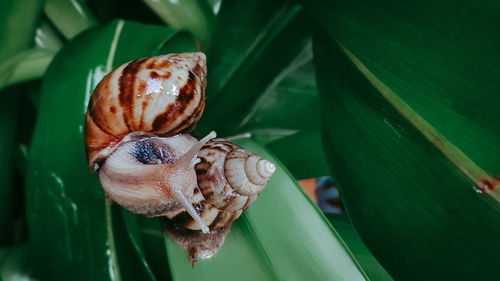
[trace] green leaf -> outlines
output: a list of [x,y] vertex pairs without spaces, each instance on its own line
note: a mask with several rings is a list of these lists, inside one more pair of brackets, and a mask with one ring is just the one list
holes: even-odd
[[136,217],[138,222],[142,244],[146,258],[153,272],[158,280],[171,280],[170,272],[167,259],[166,248],[164,241],[164,231],[161,224],[157,218],[148,218],[144,216],[137,215]]
[[164,42],[176,34],[175,30],[168,28],[121,21],[116,21],[107,25],[84,33],[67,43],[54,59],[49,68],[44,79],[36,129],[30,149],[27,184],[27,212],[30,230],[30,236],[37,253],[44,256],[38,259],[47,269],[45,279],[52,280],[64,279],[71,275],[83,280],[119,280],[128,278],[120,275],[122,268],[132,270],[142,264],[119,264],[120,260],[116,257],[120,241],[115,241],[111,208],[107,202],[97,176],[89,173],[83,140],[84,120],[87,104],[94,88],[106,73],[119,65],[136,58],[154,55],[163,46]]
[[1,257],[0,261],[0,280],[9,281],[22,281],[39,280],[38,271],[38,265],[37,261],[34,257],[31,246],[28,244],[22,244],[11,248],[7,248],[5,255]]
[[167,253],[173,280],[229,280],[237,278],[241,280],[364,280],[364,275],[342,240],[331,226],[318,208],[303,192],[301,188],[282,165],[261,146],[248,139],[240,139],[237,143],[277,164],[277,170],[260,196],[239,219],[234,222],[224,244],[212,259],[198,261],[192,269],[187,253],[166,236]]
[[125,210],[118,205],[114,204],[112,207],[112,216],[114,240],[117,246],[115,249],[118,262],[120,266],[120,276],[122,280],[128,280],[133,281],[137,280],[146,281],[157,281],[151,270],[145,258],[140,241],[137,223],[133,214],[129,213],[129,215],[125,214]]
[[386,280],[393,280],[389,274],[385,270],[377,261],[366,247],[350,222],[349,217],[345,214],[331,214],[325,213],[326,216],[329,221],[334,227],[352,252],[371,281]]
[[[142,242],[139,225],[137,218],[137,215],[134,214],[125,209],[121,208],[122,218],[125,224],[125,229],[122,231],[127,233],[129,238],[131,241],[137,255],[140,260],[143,264],[143,268],[144,268],[148,275],[146,280],[157,280],[153,273],[147,261]],[[143,276],[141,280],[145,280]]]
[[[324,121],[323,143],[331,169],[340,189],[343,201],[355,227],[369,249],[395,279],[412,280],[442,279],[479,280],[495,279],[500,273],[495,261],[500,245],[497,238],[500,234],[500,209],[481,194],[482,181],[499,172],[498,143],[500,136],[496,120],[500,120],[500,111],[495,110],[500,98],[495,93],[500,87],[497,77],[499,57],[495,47],[499,42],[494,18],[486,16],[496,8],[474,2],[456,5],[450,1],[449,5],[428,1],[407,3],[378,1],[333,1],[326,6],[318,1],[312,1],[308,7],[315,19],[325,30],[319,28],[314,43],[314,53]],[[326,11],[335,11],[327,19]]]
[[170,26],[179,29],[186,29],[192,33],[202,46],[206,46],[210,39],[212,34],[215,17],[213,12],[206,0],[183,0],[179,1],[175,0],[143,0],[162,20]]
[[185,52],[197,52],[199,51],[196,45],[196,42],[193,37],[190,33],[181,31],[177,33],[165,44],[159,49],[158,54],[180,53]]
[[63,43],[57,34],[47,22],[42,22],[37,29],[34,37],[35,47],[33,48],[20,51],[16,54],[11,56],[0,63],[0,90],[7,87],[15,84],[40,78],[42,77],[55,54],[61,47]]
[[2,94],[2,101],[0,104],[0,130],[2,133],[2,138],[0,138],[0,227],[0,245],[9,245],[12,241],[14,226],[14,214],[17,203],[14,199],[15,191],[19,189],[22,185],[16,180],[15,165],[13,165],[15,157],[14,153],[18,134],[19,134],[20,114],[19,110],[22,100],[16,94],[16,89],[10,89]]
[[4,60],[7,58],[32,45],[35,33],[43,3],[43,1],[33,0],[2,0],[0,3],[0,43],[0,60]]
[[59,37],[57,33],[47,21],[43,21],[36,30],[35,41],[36,46],[40,48],[52,50],[57,51],[62,47],[63,43]]
[[319,130],[315,130],[311,131],[305,131],[278,139],[265,144],[289,170],[296,179],[305,179],[331,175],[329,169],[322,146],[321,134]]
[[214,14],[217,15],[219,11],[221,3],[222,3],[222,0],[207,0],[207,1],[212,8]]
[[208,53],[207,99],[204,115],[197,127],[202,133],[213,129],[222,136],[237,133],[233,130],[250,114],[253,105],[272,85],[276,85],[282,79],[288,68],[296,66],[293,62],[303,51],[310,39],[305,15],[300,5],[292,5],[278,1],[227,1],[222,4],[217,23]]
[[[333,38],[364,66],[359,67],[380,89],[386,98],[451,160],[460,169],[481,189],[488,192],[496,185],[500,185],[500,180],[492,178],[500,174],[500,130],[498,126],[500,96],[496,94],[500,86],[499,74],[500,54],[496,51],[500,40],[495,31],[500,27],[495,12],[500,11],[500,2],[486,0],[455,5],[455,1],[446,1],[449,5],[427,0],[409,5],[396,1],[375,1],[369,4],[364,1],[349,1],[337,0],[330,5],[337,16],[334,21],[325,21],[324,8],[316,4],[312,10],[316,18]],[[493,195],[500,201],[500,187]]]
[[78,0],[46,0],[45,2],[44,11],[46,15],[59,31],[63,34],[66,39],[70,39],[72,38],[81,32],[99,24],[92,13],[83,3]]
[[42,77],[55,54],[55,51],[47,49],[35,48],[22,51],[11,57],[3,61],[0,65],[0,90],[14,84],[35,79]]
[[28,153],[29,147],[25,144],[19,144],[15,152],[14,151],[15,155],[17,168],[21,175],[25,175],[27,170],[28,160]]
[[117,19],[123,19],[129,21],[135,21],[147,24],[163,25],[164,23],[143,1],[137,0],[108,0],[104,1],[98,0],[85,0],[86,5],[93,13],[100,23],[105,24]]
[[233,130],[238,133],[251,132],[252,134],[284,136],[292,134],[302,130],[311,130],[320,128],[319,97],[317,90],[314,69],[314,65],[312,61],[312,44],[308,44],[302,52],[281,75],[273,83],[260,98],[251,105],[251,110],[241,123]]

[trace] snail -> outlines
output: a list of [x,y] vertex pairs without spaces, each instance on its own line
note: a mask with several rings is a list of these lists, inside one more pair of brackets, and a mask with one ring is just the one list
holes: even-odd
[[95,89],[88,106],[86,121],[85,139],[90,171],[99,172],[100,182],[107,195],[115,202],[132,212],[150,217],[162,217],[167,234],[189,253],[192,265],[197,258],[207,258],[213,256],[223,242],[232,222],[256,200],[275,170],[275,166],[270,162],[232,143],[216,138],[216,133],[212,132],[198,140],[187,133],[192,130],[203,113],[205,103],[206,71],[205,55],[201,53],[182,53],[135,60],[120,66],[105,76]]

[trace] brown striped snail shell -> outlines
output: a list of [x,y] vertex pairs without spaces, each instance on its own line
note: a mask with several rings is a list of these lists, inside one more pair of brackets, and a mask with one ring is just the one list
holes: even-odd
[[171,136],[191,130],[202,115],[205,103],[206,71],[206,59],[204,53],[180,53],[135,60],[122,65],[105,76],[95,89],[87,110],[85,138],[88,157],[91,170],[97,171],[100,162],[112,152],[115,145],[131,132],[147,132],[160,136]]
[[[246,208],[256,199],[267,183],[275,170],[274,164],[232,143],[220,140],[212,140],[201,148],[198,154],[200,161],[195,167],[197,178],[197,187],[190,198],[190,202],[201,210],[200,215],[203,221],[211,230],[224,227],[239,217]],[[184,211],[179,213],[168,214],[167,217],[177,224],[181,223],[183,227],[194,230],[201,230],[201,226]]]

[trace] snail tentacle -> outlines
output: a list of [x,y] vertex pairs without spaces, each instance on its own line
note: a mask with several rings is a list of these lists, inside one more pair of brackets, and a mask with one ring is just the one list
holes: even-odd
[[178,202],[200,226],[203,233],[208,233],[209,229],[197,212],[194,208],[192,204],[188,199],[185,194],[191,195],[197,187],[196,179],[196,175],[194,172],[194,166],[199,160],[196,155],[201,148],[212,138],[216,137],[216,133],[212,131],[205,137],[196,143],[188,152],[183,155],[172,164],[166,164],[162,167],[163,171],[161,171],[161,186],[169,196],[176,198]]

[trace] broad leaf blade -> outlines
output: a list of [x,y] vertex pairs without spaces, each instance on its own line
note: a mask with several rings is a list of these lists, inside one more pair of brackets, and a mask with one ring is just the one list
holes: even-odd
[[143,0],[165,23],[174,28],[181,29],[185,29],[191,32],[198,41],[201,46],[205,47],[209,41],[212,35],[215,17],[213,12],[206,0],[183,0],[180,5],[178,1],[164,0]]
[[148,280],[156,280],[156,277],[154,275],[146,257],[144,249],[142,242],[138,220],[136,215],[132,213],[127,210],[122,208],[121,210],[122,214],[122,218],[125,224],[125,228],[124,230],[128,235],[131,241],[136,253],[139,258],[140,262],[143,262],[143,267],[148,274]]
[[129,21],[137,21],[145,24],[164,25],[164,23],[143,1],[137,0],[108,0],[104,1],[98,0],[85,0],[86,5],[92,12],[100,23],[108,23],[117,19],[123,19]]
[[349,217],[345,214],[328,214],[327,212],[326,216],[350,249],[371,281],[386,280],[393,280],[392,278],[378,262],[366,247],[350,222]]
[[227,1],[222,4],[217,24],[208,53],[208,73],[207,98],[205,112],[197,128],[202,132],[215,130],[222,136],[235,133],[235,129],[251,111],[252,106],[266,91],[272,84],[281,81],[280,75],[293,65],[293,60],[301,54],[310,39],[310,34],[307,28],[306,17],[300,5],[293,5],[279,1]]
[[134,214],[129,213],[119,205],[114,204],[112,207],[112,216],[114,240],[117,246],[115,249],[116,251],[117,260],[120,266],[120,276],[121,280],[128,280],[133,281],[137,280],[146,281],[157,281],[143,253],[139,230],[136,219]]
[[208,84],[209,90],[214,97],[228,83],[235,74],[237,70],[243,63],[262,43],[276,24],[283,19],[284,13],[290,9],[284,1],[274,1],[266,3],[266,1],[225,1],[217,18],[214,35],[208,52],[208,56],[210,65],[210,77],[216,77]]
[[[496,185],[500,185],[500,181],[494,177],[500,175],[500,129],[497,123],[500,118],[500,97],[497,93],[500,88],[499,72],[500,56],[498,49],[500,39],[496,34],[500,24],[497,15],[500,10],[500,2],[486,0],[458,4],[454,1],[435,2],[429,0],[409,3],[405,1],[350,1],[339,0],[330,2],[327,8],[318,1],[310,1],[309,9],[316,20],[321,24],[328,34],[348,50],[377,80],[395,94],[392,98],[382,92],[390,102],[429,138],[433,143],[481,189],[488,192]],[[418,116],[427,124],[417,125],[418,120]],[[327,15],[325,11],[334,11],[334,16]],[[496,196],[500,202],[500,187]],[[407,109],[403,108],[400,103],[406,103]]]
[[3,61],[0,65],[0,90],[14,84],[35,79],[42,77],[55,54],[55,51],[47,49],[33,48],[34,49],[25,50]]
[[286,136],[304,130],[311,130],[320,128],[319,96],[317,92],[316,82],[312,57],[312,42],[302,52],[270,86],[260,98],[251,104],[251,110],[243,120],[233,131],[240,133],[249,132],[253,134],[276,136]]
[[[46,278],[51,280],[64,279],[70,275],[83,280],[121,280],[115,249],[118,241],[114,241],[111,209],[105,198],[97,176],[88,173],[88,164],[85,153],[83,136],[85,115],[87,104],[94,88],[107,72],[126,62],[137,58],[154,55],[166,41],[177,32],[168,28],[120,21],[116,21],[103,27],[95,29],[78,36],[63,47],[49,67],[43,85],[38,120],[30,152],[27,188],[27,206],[30,231],[30,237],[38,253],[45,255],[39,260],[49,269]],[[121,265],[127,267],[142,266],[138,263]]]
[[[0,142],[0,171],[0,244],[5,245],[12,244],[14,215],[17,203],[14,199],[14,193],[22,187],[22,183],[18,182],[15,177],[14,153],[21,125],[20,116],[20,106],[24,101],[17,94],[22,94],[19,90],[11,88],[7,91],[3,90],[0,94],[3,99],[0,106],[0,129],[2,132],[2,139]],[[12,66],[12,61],[19,61],[20,58],[11,58],[32,45],[35,31],[44,1],[32,0],[2,0],[0,4],[0,59],[2,62],[0,73],[0,88],[3,89],[6,85],[5,80],[6,76],[12,77],[13,70],[3,68],[7,65]]]
[[168,263],[164,238],[164,230],[160,222],[157,218],[148,218],[144,216],[136,216],[139,226],[144,251],[147,261],[158,280],[166,281],[171,279],[171,277]]
[[40,48],[52,50],[57,51],[62,47],[63,43],[61,39],[54,28],[46,21],[42,21],[40,25],[36,29],[35,41],[35,45]]
[[33,39],[43,4],[43,1],[35,0],[4,0],[0,2],[0,40],[3,44],[0,44],[0,59],[4,60],[22,50],[29,47],[33,44]]
[[323,148],[320,130],[314,130],[312,131],[304,131],[272,141],[266,144],[269,150],[271,150],[286,166],[289,171],[293,174],[296,179],[305,179],[331,175],[330,173]]
[[98,25],[98,21],[84,3],[79,1],[53,0],[45,0],[44,11],[50,20],[63,35],[66,39],[70,39],[85,30],[94,26]]
[[13,242],[14,218],[17,203],[14,196],[17,189],[21,187],[19,182],[16,180],[15,165],[13,165],[15,158],[15,148],[19,133],[20,119],[20,114],[19,109],[23,101],[12,88],[3,92],[2,101],[0,104],[0,129],[3,135],[0,141],[0,155],[3,155],[0,159],[0,230],[0,245],[8,245]]
[[[500,244],[496,238],[500,233],[500,214],[497,208],[486,203],[474,189],[475,183],[438,143],[445,131],[441,132],[437,121],[424,114],[436,109],[432,104],[441,104],[442,112],[452,112],[454,108],[449,106],[445,94],[441,100],[438,95],[430,98],[428,112],[423,107],[410,115],[397,103],[386,95],[386,89],[377,82],[367,73],[360,62],[350,50],[339,46],[328,33],[318,31],[314,46],[315,58],[324,120],[323,141],[332,172],[340,188],[342,199],[354,225],[373,254],[395,279],[413,280],[432,279],[492,279],[500,273],[495,261]],[[406,63],[412,58],[398,57],[398,64],[385,65],[386,76],[405,82],[405,88],[391,88],[401,99],[409,101],[405,95],[413,91],[412,83],[416,81],[394,70],[397,65]],[[421,69],[423,73],[435,75],[424,70],[425,65],[413,69],[422,83],[429,83],[431,78],[423,76],[415,69]],[[431,122],[440,133],[437,138],[430,138],[425,129]],[[387,59],[398,53],[390,48],[407,47],[401,41],[399,45],[388,45]],[[459,127],[462,119],[451,119],[445,121]],[[439,49],[435,40],[419,47],[433,46]],[[378,41],[364,41],[364,46]],[[445,78],[435,85],[443,85]],[[465,121],[463,129],[468,128]],[[490,125],[484,124],[483,130]],[[455,145],[464,144],[459,141]]]
[[13,247],[5,249],[1,249],[2,251],[5,250],[5,254],[2,256],[0,256],[0,280],[9,281],[31,281],[40,280],[39,271],[39,264],[38,264],[32,249],[31,245],[27,244],[20,244]]
[[268,153],[263,147],[248,139],[241,139],[237,143],[276,163],[277,170],[260,196],[249,208],[233,225],[223,245],[213,259],[199,261],[192,269],[187,253],[175,244],[171,239],[167,237],[167,252],[174,280],[239,280],[364,280],[363,273],[342,240],[314,204],[309,200],[295,181],[281,164]]

